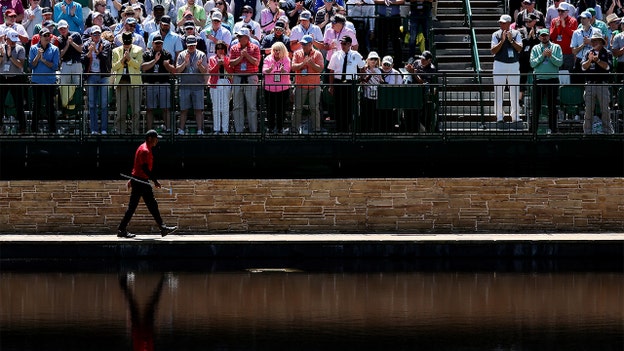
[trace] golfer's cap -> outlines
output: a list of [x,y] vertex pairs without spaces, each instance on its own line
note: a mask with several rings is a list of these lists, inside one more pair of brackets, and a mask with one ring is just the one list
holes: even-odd
[[92,17],[93,18],[99,17],[103,17],[103,14],[97,11],[94,11]]
[[132,25],[133,24],[137,24],[137,19],[134,17],[128,17],[126,20],[126,24]]
[[57,26],[59,29],[62,28],[68,28],[68,22],[64,20],[60,20],[57,25]]
[[47,20],[43,22],[43,27],[47,28],[52,27],[56,27],[56,23],[54,21],[50,20]]
[[53,10],[49,7],[45,7],[44,9],[43,7],[42,14],[53,14]]
[[392,65],[393,63],[393,58],[390,56],[384,56],[382,60],[382,64],[387,64],[385,63]]
[[158,139],[162,138],[162,136],[158,134],[159,133],[155,130],[151,129],[152,130],[148,130],[145,135],[146,139],[151,137],[160,138]]
[[568,3],[562,2],[558,5],[557,10],[564,11],[569,11],[569,8],[567,4]]
[[596,10],[593,8],[588,8],[586,11],[588,12],[593,16],[591,17],[596,16]]
[[190,28],[195,29],[195,25],[193,21],[186,21],[185,23],[184,21],[183,28],[186,29]]
[[152,42],[155,43],[162,43],[164,42],[162,36],[159,34],[157,34],[153,37]]
[[102,33],[102,32],[101,28],[97,25],[93,25],[91,28],[91,33]]

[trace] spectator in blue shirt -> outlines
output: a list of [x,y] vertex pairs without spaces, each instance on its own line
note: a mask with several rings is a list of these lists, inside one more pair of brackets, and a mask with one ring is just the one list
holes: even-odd
[[36,45],[31,46],[29,54],[29,59],[32,70],[33,106],[32,121],[31,129],[34,134],[38,131],[38,123],[44,99],[45,101],[45,114],[49,122],[49,127],[51,132],[56,132],[56,122],[54,105],[53,100],[55,96],[56,82],[56,70],[59,66],[60,54],[59,49],[50,43],[51,39],[51,33],[46,27],[39,32],[40,40]]
[[74,32],[83,33],[84,25],[83,14],[82,9],[82,5],[72,0],[64,0],[54,5],[53,16],[55,22],[57,23],[61,20],[65,20],[69,25],[69,31]]

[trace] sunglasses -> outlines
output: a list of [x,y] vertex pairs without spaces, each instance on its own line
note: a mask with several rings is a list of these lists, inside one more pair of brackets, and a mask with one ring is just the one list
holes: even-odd
[[224,5],[224,3],[222,2],[218,2],[214,4],[218,5]]
[[387,63],[383,63],[383,66],[386,67],[391,67],[391,64]]
[[18,16],[16,15],[11,15],[6,17],[15,18]]
[[44,34],[41,36],[46,37],[50,37],[50,34]]
[[100,33],[93,33],[90,35],[95,36],[99,36],[102,34]]

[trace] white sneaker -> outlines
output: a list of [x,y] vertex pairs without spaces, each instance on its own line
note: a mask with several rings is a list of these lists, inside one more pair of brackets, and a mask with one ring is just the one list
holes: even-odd
[[180,129],[178,129],[177,134],[179,135],[183,135],[185,134],[184,130]]
[[100,133],[103,135],[107,135],[107,131],[105,130],[104,130]]
[[196,135],[204,135],[204,131],[200,129],[199,131],[198,129]]
[[96,131],[93,131],[92,130],[91,135],[97,135],[100,134]]

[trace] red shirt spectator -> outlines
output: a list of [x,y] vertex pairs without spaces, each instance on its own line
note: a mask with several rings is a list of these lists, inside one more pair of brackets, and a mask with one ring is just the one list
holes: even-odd
[[555,18],[551,21],[550,34],[551,41],[561,46],[563,55],[572,54],[572,50],[570,46],[573,33],[578,28],[578,23],[576,19],[568,15],[568,9],[560,4],[558,11],[560,16]]

